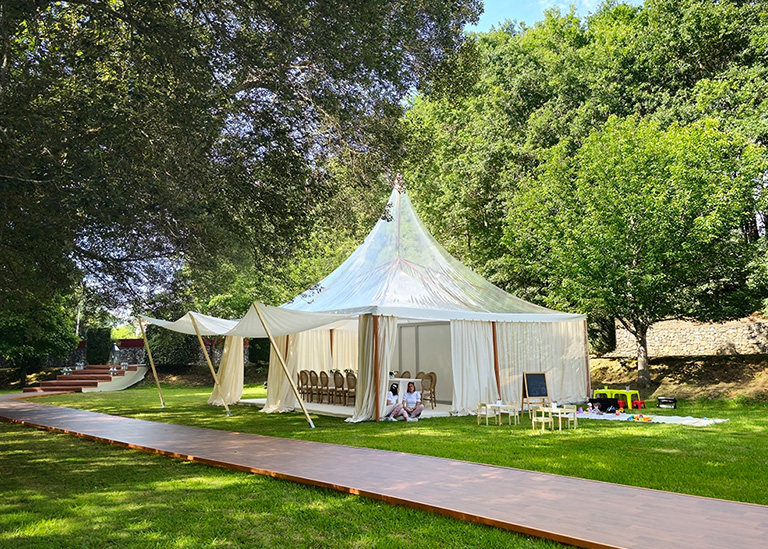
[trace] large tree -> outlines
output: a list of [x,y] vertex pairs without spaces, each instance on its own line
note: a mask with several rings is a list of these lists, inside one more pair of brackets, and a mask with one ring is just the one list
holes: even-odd
[[0,0],[0,251],[0,304],[70,288],[79,278],[98,291],[122,295],[167,283],[169,275],[182,264],[216,268],[222,257],[247,257],[250,264],[268,263],[291,252],[313,207],[328,195],[329,159],[360,167],[359,157],[379,157],[379,167],[399,145],[395,122],[402,113],[402,97],[429,78],[430,69],[461,44],[463,24],[477,17],[480,2],[360,0],[342,3],[297,1],[201,0],[28,1]]
[[649,384],[647,329],[655,322],[669,318],[724,319],[760,308],[759,294],[748,291],[749,264],[757,250],[742,230],[744,221],[755,215],[755,184],[767,168],[765,148],[751,144],[744,137],[719,130],[715,121],[663,128],[656,122],[631,117],[626,119],[611,118],[603,129],[592,133],[572,157],[565,145],[554,148],[538,176],[528,181],[512,201],[507,223],[506,241],[512,250],[511,271],[538,281],[550,305],[588,311],[600,311],[617,320],[637,339],[639,383],[643,387]]

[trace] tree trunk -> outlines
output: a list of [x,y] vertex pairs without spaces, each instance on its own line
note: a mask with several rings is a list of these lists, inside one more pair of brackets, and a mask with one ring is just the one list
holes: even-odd
[[642,388],[646,388],[650,386],[650,374],[648,361],[647,340],[647,327],[642,327],[637,330],[636,336],[638,353],[637,358],[638,387]]
[[19,375],[20,389],[22,390],[26,387],[27,375],[28,368],[27,365],[27,360],[23,359],[19,363]]

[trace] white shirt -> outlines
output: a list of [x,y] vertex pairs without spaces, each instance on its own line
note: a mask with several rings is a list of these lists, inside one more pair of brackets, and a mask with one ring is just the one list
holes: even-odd
[[420,393],[419,391],[415,391],[411,393],[405,391],[403,398],[403,403],[406,408],[415,408],[417,404],[421,401]]

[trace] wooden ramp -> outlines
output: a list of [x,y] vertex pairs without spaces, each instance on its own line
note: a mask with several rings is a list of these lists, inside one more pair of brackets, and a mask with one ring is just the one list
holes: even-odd
[[0,397],[0,417],[10,421],[192,461],[280,478],[409,506],[581,547],[598,548],[643,548],[666,547],[699,549],[768,548],[768,506],[718,500],[434,457],[157,423],[15,400],[20,395],[4,395]]

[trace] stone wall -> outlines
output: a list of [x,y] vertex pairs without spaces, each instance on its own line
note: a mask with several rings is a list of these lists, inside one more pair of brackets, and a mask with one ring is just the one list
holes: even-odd
[[[730,355],[749,354],[768,354],[768,320],[757,317],[750,317],[744,319],[719,323],[703,323],[675,320],[665,321],[654,324],[650,329],[648,335],[648,351],[650,357],[669,356]],[[616,337],[616,350],[604,356],[613,357],[636,357],[637,353],[635,339],[622,327],[617,324]]]

